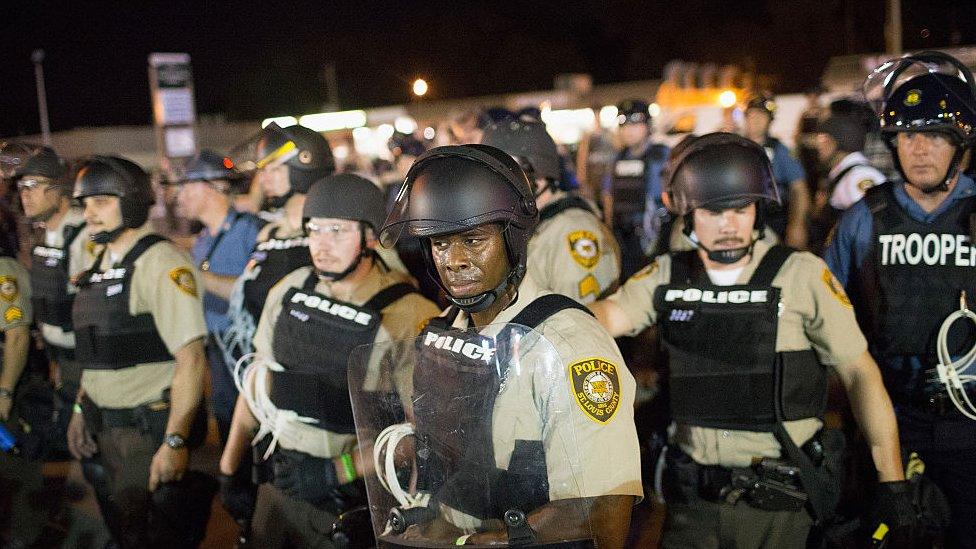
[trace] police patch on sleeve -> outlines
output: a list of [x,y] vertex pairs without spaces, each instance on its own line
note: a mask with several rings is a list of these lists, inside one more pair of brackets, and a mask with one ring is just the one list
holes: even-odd
[[0,276],[0,298],[8,302],[12,302],[19,294],[19,289],[17,279],[11,276]]
[[655,272],[658,268],[658,264],[656,260],[655,260],[631,276],[630,279],[634,280],[638,280],[649,276]]
[[600,252],[597,237],[594,233],[584,230],[570,232],[567,236],[571,255],[576,262],[587,269],[591,269],[598,263],[600,256]]
[[610,421],[619,407],[621,398],[618,368],[615,364],[599,358],[592,358],[571,364],[569,368],[569,375],[576,403],[589,418],[601,424],[605,424]]
[[865,179],[858,182],[857,185],[858,190],[863,193],[875,185],[874,180],[870,179]]
[[191,270],[185,267],[173,268],[169,273],[169,277],[181,291],[193,297],[197,297],[198,296],[195,278]]
[[4,314],[4,320],[8,323],[12,323],[19,320],[23,319],[23,313],[22,309],[18,307],[12,306],[7,309]]
[[852,308],[852,304],[843,288],[838,281],[829,270],[828,268],[823,268],[822,280],[837,300],[844,306],[848,308]]

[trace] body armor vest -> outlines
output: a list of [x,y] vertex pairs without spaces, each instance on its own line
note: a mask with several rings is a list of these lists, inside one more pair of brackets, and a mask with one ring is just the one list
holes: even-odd
[[[959,308],[961,292],[965,290],[970,300],[976,298],[976,250],[972,246],[973,219],[976,196],[959,200],[930,224],[912,219],[896,201],[892,183],[887,183],[868,190],[864,199],[872,212],[873,226],[871,250],[862,264],[855,266],[850,285],[858,320],[871,346],[872,353],[880,364],[901,357],[918,356],[924,368],[932,368],[937,364],[936,339],[942,323],[948,315]],[[950,328],[948,341],[950,354],[954,356],[966,351],[972,346],[974,339],[971,324],[958,322]]]
[[63,228],[64,245],[60,248],[37,245],[32,249],[31,276],[32,302],[36,321],[58,327],[68,333],[72,328],[72,309],[73,295],[67,290],[70,283],[70,247],[86,224],[68,225]]
[[581,209],[590,213],[594,213],[592,208],[585,200],[578,196],[570,195],[549,204],[540,210],[539,220],[539,224],[558,215],[564,211],[572,209]]
[[[450,327],[460,311],[453,306],[446,315],[432,320],[418,338],[418,359],[414,374],[414,388],[423,388],[425,397],[417,399],[414,404],[418,450],[419,488],[429,492],[440,502],[480,519],[499,518],[509,509],[518,509],[527,514],[548,501],[548,478],[542,440],[516,440],[507,471],[499,468],[495,462],[490,418],[507,369],[517,350],[513,348],[496,348],[495,341],[514,343],[502,335],[494,339]],[[508,323],[534,328],[559,311],[573,308],[589,312],[586,308],[569,298],[558,294],[549,294],[534,300]]]
[[157,234],[149,234],[140,239],[116,266],[100,271],[105,251],[100,254],[92,268],[81,275],[78,281],[79,290],[75,298],[73,308],[73,321],[76,337],[76,359],[81,362],[84,369],[108,369],[115,370],[146,363],[170,361],[174,359],[157,331],[152,314],[146,313],[135,315],[130,314],[130,296],[135,269],[133,264],[149,247],[166,240]]
[[[636,219],[641,217],[645,213],[647,198],[648,170],[652,169],[652,165],[664,163],[666,148],[658,144],[652,144],[642,157],[634,159],[625,158],[626,151],[620,152],[613,166],[612,194],[613,200],[613,221],[614,227],[633,227]],[[660,197],[652,197],[655,202],[659,201]]]
[[822,416],[826,403],[826,371],[812,350],[775,352],[781,291],[770,284],[793,250],[782,246],[774,246],[762,259],[750,281],[744,285],[719,286],[711,284],[696,250],[673,254],[671,282],[657,288],[653,297],[662,339],[669,354],[672,417],[679,423],[714,428],[772,432],[779,422]]
[[272,350],[275,360],[286,368],[284,372],[273,372],[269,396],[277,408],[295,411],[300,415],[317,419],[321,428],[335,433],[350,434],[355,432],[347,378],[347,360],[357,346],[373,344],[381,322],[381,311],[404,296],[417,290],[407,283],[394,284],[380,291],[361,307],[321,295],[314,291],[318,277],[313,270],[300,288],[292,288],[285,293],[282,303],[282,309],[274,328]]
[[302,234],[288,238],[281,238],[277,236],[279,227],[271,230],[268,240],[258,243],[252,256],[256,263],[255,267],[260,269],[253,279],[247,280],[243,284],[244,302],[244,307],[256,321],[260,318],[268,292],[274,285],[288,274],[301,267],[310,266],[312,262],[308,247],[308,237]]

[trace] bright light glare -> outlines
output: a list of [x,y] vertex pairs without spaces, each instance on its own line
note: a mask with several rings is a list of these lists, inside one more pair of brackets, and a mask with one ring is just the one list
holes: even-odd
[[425,95],[428,90],[428,85],[426,81],[422,79],[418,78],[413,82],[412,89],[414,94],[419,97]]

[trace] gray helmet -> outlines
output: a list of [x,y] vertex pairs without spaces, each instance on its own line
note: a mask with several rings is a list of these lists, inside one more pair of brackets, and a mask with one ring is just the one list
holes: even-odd
[[368,179],[348,173],[330,175],[314,183],[308,191],[302,213],[303,219],[307,220],[314,217],[347,219],[366,223],[378,232],[385,218],[385,203],[382,191]]
[[65,162],[52,148],[45,146],[40,146],[36,150],[27,160],[25,164],[17,169],[14,176],[18,178],[28,175],[37,175],[49,178],[57,182],[61,181],[65,178],[68,168]]
[[832,115],[818,124],[817,133],[822,133],[830,136],[837,144],[839,150],[850,153],[863,150],[866,139],[866,129],[861,121],[851,116],[836,115]]
[[85,160],[80,164],[74,180],[74,198],[79,200],[89,196],[108,195],[120,197],[122,224],[116,231],[101,237],[94,235],[93,239],[97,241],[105,237],[114,238],[123,228],[138,228],[147,221],[150,208],[155,201],[148,174],[140,167],[127,159],[111,156],[93,156]]
[[669,164],[667,187],[673,212],[678,215],[685,215],[700,207],[725,208],[762,200],[776,203],[780,202],[769,159],[763,148],[752,141],[736,134],[721,132],[716,132],[693,139]]
[[282,135],[294,143],[295,151],[285,163],[289,168],[289,181],[292,191],[299,193],[307,193],[312,184],[316,181],[335,171],[335,162],[329,143],[322,134],[308,128],[296,124],[280,130],[281,134],[269,132],[261,150],[266,155],[272,154],[284,144],[279,141]]
[[552,182],[558,182],[561,178],[561,167],[559,154],[555,143],[547,131],[545,124],[539,121],[528,121],[512,120],[493,124],[486,129],[482,138],[482,144],[493,146],[506,152],[518,161],[532,179],[543,178]]
[[235,182],[244,178],[244,174],[237,170],[235,164],[232,159],[209,150],[201,150],[196,156],[192,158],[176,173],[177,177],[175,183],[183,183],[193,181],[222,181]]
[[[460,233],[490,223],[503,223],[506,250],[511,268],[509,276],[494,290],[473,298],[455,299],[446,291],[450,300],[469,311],[475,312],[487,308],[509,284],[518,285],[525,273],[528,241],[538,221],[538,212],[527,176],[515,160],[502,150],[486,144],[435,147],[418,158],[409,171],[390,214],[381,231],[380,238],[384,246],[392,247],[404,229],[411,235],[426,239],[436,236]],[[433,264],[429,245],[424,245],[424,251],[428,272],[436,282],[444,288]]]

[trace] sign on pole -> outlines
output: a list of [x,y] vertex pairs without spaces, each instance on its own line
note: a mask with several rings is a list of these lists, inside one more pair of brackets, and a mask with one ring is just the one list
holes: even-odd
[[181,53],[151,53],[148,59],[149,78],[158,158],[165,177],[170,177],[185,161],[198,153],[195,133],[196,111],[191,67],[189,54]]

